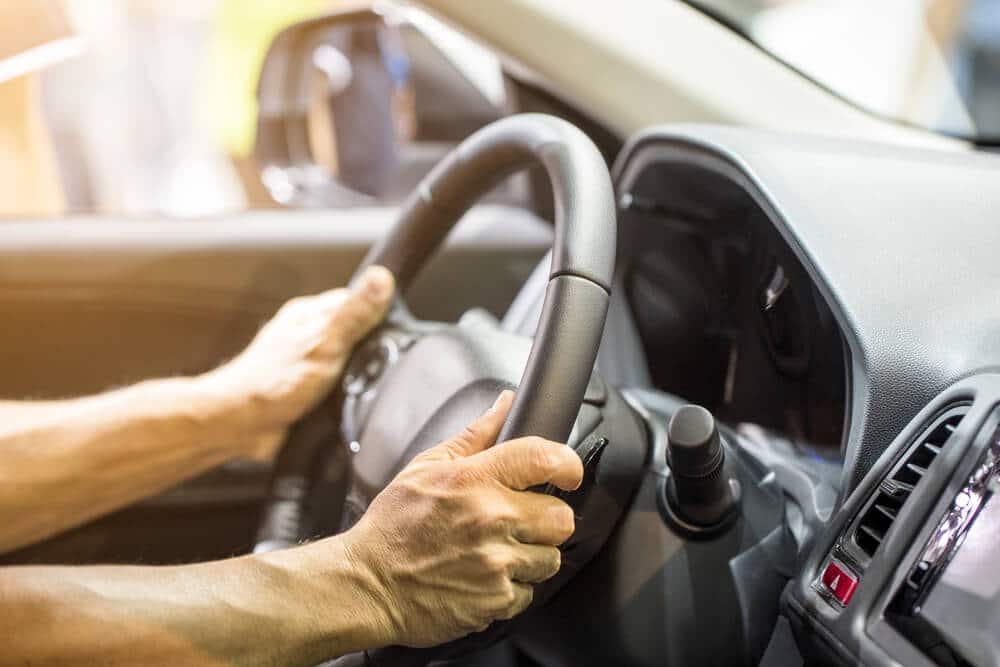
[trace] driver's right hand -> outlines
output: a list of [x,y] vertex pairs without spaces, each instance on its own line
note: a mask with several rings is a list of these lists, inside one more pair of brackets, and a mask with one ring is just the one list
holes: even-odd
[[574,513],[563,500],[526,490],[548,482],[566,491],[578,488],[584,475],[581,460],[571,447],[531,436],[493,446],[510,409],[514,394],[504,391],[492,408],[457,436],[419,455],[376,497],[359,523],[343,536],[346,551],[354,567],[368,570],[377,583],[374,603],[382,609],[386,643],[420,647],[439,644],[485,628],[495,620],[511,618],[526,609],[532,600],[532,584],[551,578],[560,568],[559,546],[574,532]]

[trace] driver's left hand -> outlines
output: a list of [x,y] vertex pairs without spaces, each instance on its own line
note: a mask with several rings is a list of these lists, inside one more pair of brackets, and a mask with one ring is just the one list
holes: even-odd
[[395,287],[393,275],[384,267],[369,267],[353,287],[337,289],[311,296],[298,297],[287,302],[272,320],[265,325],[246,349],[234,359],[206,375],[205,379],[212,389],[234,405],[245,446],[245,456],[269,461],[281,444],[289,427],[328,394],[339,377],[355,345],[383,320],[391,302]]

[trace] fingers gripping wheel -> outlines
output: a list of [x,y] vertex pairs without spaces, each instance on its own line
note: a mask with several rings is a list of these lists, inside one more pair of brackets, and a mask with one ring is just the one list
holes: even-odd
[[[355,277],[368,265],[383,265],[395,274],[399,292],[403,293],[466,210],[506,177],[526,167],[540,164],[546,171],[553,187],[556,216],[552,263],[542,313],[514,404],[499,441],[533,435],[564,442],[570,434],[594,367],[606,317],[616,252],[616,211],[612,185],[603,157],[585,134],[560,118],[537,114],[522,114],[498,121],[473,134],[435,168],[403,205],[400,219],[390,234],[369,253]],[[375,664],[424,664],[441,652],[394,648],[365,656]],[[276,488],[281,478],[309,480],[308,470],[279,469],[283,462],[315,461],[315,456],[285,456],[283,451],[276,464],[275,479],[276,498],[289,499],[288,488]],[[296,487],[295,499],[308,495]],[[406,312],[400,300],[396,314]],[[296,445],[291,437],[285,449]]]
[[588,137],[567,121],[541,114],[522,114],[495,122],[468,138],[429,174],[404,204],[401,218],[389,236],[371,251],[360,269],[377,263],[393,271],[402,293],[468,208],[505,178],[526,167],[541,163],[551,181],[556,211],[555,237],[550,274],[542,315],[512,413],[501,436],[501,441],[530,434],[564,441],[571,430],[593,368],[607,310],[616,251],[616,213],[613,189],[603,157]]

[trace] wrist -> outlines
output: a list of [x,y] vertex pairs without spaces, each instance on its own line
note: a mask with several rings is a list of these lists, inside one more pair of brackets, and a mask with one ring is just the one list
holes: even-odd
[[225,448],[231,458],[255,456],[261,438],[272,434],[256,400],[245,384],[227,370],[227,366],[223,366],[188,380],[192,386],[191,394],[196,398],[200,418],[214,433],[219,445]]
[[352,549],[345,534],[292,549],[252,556],[258,565],[281,579],[282,585],[271,590],[280,590],[287,603],[280,606],[285,610],[280,621],[284,626],[284,634],[292,640],[299,651],[307,653],[309,659],[318,661],[359,651],[394,644],[395,637],[381,585],[370,563],[360,559]]
[[398,617],[402,608],[391,592],[393,587],[387,579],[386,567],[379,560],[377,550],[371,547],[379,543],[370,536],[363,533],[366,523],[364,518],[351,529],[335,538],[339,543],[338,547],[344,555],[343,560],[350,572],[359,592],[358,603],[367,622],[366,648],[375,648],[402,643],[402,618]]

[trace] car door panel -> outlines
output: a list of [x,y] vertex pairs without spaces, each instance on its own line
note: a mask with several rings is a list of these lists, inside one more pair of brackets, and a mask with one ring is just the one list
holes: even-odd
[[[289,298],[344,285],[371,244],[387,232],[395,219],[394,207],[333,211],[262,211],[208,220],[135,220],[94,217],[0,223],[0,397],[8,399],[67,397],[97,392],[147,378],[200,373],[239,353],[266,320]],[[268,473],[266,466],[239,461],[127,509],[5,558],[6,562],[88,562],[113,560],[168,562],[221,557],[248,547]],[[411,308],[422,317],[453,320],[469,307],[483,306],[500,316],[551,243],[551,226],[523,209],[500,206],[474,207],[407,295]]]
[[[0,224],[0,310],[5,320],[0,332],[0,396],[7,398],[65,397],[94,392],[149,377],[199,373],[236,354],[284,301],[297,295],[319,292],[345,283],[371,244],[388,230],[394,218],[394,208],[380,208],[331,213],[269,212],[205,221],[135,221],[90,219]],[[433,261],[407,298],[417,315],[435,319],[455,319],[463,310],[480,304],[500,316],[551,241],[550,226],[520,209],[481,206],[467,216],[444,251]]]

